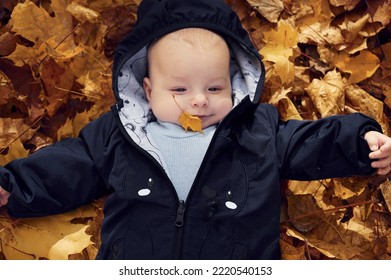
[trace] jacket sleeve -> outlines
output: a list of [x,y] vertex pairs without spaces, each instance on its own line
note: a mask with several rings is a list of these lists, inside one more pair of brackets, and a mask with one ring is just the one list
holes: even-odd
[[35,217],[67,212],[92,201],[108,192],[94,162],[94,157],[102,153],[106,141],[107,133],[105,133],[111,125],[109,118],[105,117],[93,122],[85,127],[78,138],[69,138],[39,150],[28,157],[12,161],[4,167],[0,167],[0,185],[11,193],[8,203],[8,213],[14,217]]
[[371,162],[369,156],[370,150],[364,136],[366,132],[373,130],[381,132],[381,127],[376,121],[369,117],[359,113],[355,113],[348,115],[339,115],[327,117],[316,121],[300,121],[292,120],[285,122],[279,121],[277,126],[276,141],[280,172],[281,177],[285,179],[304,180],[314,180],[328,178],[346,177],[360,175],[370,175],[376,171],[370,166]]

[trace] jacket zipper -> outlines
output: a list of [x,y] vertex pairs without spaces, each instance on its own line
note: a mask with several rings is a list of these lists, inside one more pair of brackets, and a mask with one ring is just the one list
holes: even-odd
[[180,200],[178,205],[176,217],[175,221],[176,231],[176,236],[174,246],[173,259],[179,259],[180,257],[181,250],[182,244],[183,231],[184,219],[185,208],[185,204],[183,200]]

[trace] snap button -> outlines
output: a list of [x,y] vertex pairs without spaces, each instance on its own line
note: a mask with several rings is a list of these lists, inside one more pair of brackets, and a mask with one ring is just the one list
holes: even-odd
[[155,181],[154,180],[153,178],[149,178],[148,181],[148,187],[152,187],[153,186]]

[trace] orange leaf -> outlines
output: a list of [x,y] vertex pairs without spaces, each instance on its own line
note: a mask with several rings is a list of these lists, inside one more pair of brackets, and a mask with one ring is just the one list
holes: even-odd
[[186,131],[190,130],[192,131],[199,132],[203,133],[202,126],[202,122],[200,118],[195,116],[193,116],[185,112],[183,112],[180,116],[178,120],[181,125],[185,130]]

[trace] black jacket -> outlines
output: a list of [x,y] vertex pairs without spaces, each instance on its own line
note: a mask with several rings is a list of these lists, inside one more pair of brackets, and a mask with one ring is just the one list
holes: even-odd
[[[42,216],[68,211],[109,193],[104,209],[105,217],[102,227],[102,244],[97,259],[280,259],[279,241],[280,179],[311,180],[332,177],[371,174],[374,170],[370,167],[369,148],[362,136],[368,130],[381,130],[374,120],[360,114],[328,117],[317,121],[279,121],[277,110],[272,105],[258,104],[264,82],[264,71],[261,59],[236,15],[222,0],[143,0],[139,8],[138,23],[117,49],[113,71],[113,87],[118,103],[107,113],[84,128],[78,138],[65,140],[40,150],[27,158],[16,160],[4,167],[0,167],[0,185],[10,192],[8,208],[10,214],[16,217]],[[207,28],[222,35],[230,46],[234,107],[218,126],[191,189],[186,203],[179,201],[174,187],[163,169],[160,153],[148,140],[144,125],[152,119],[142,87],[142,80],[147,71],[146,50],[149,43],[167,33],[185,27]]]

